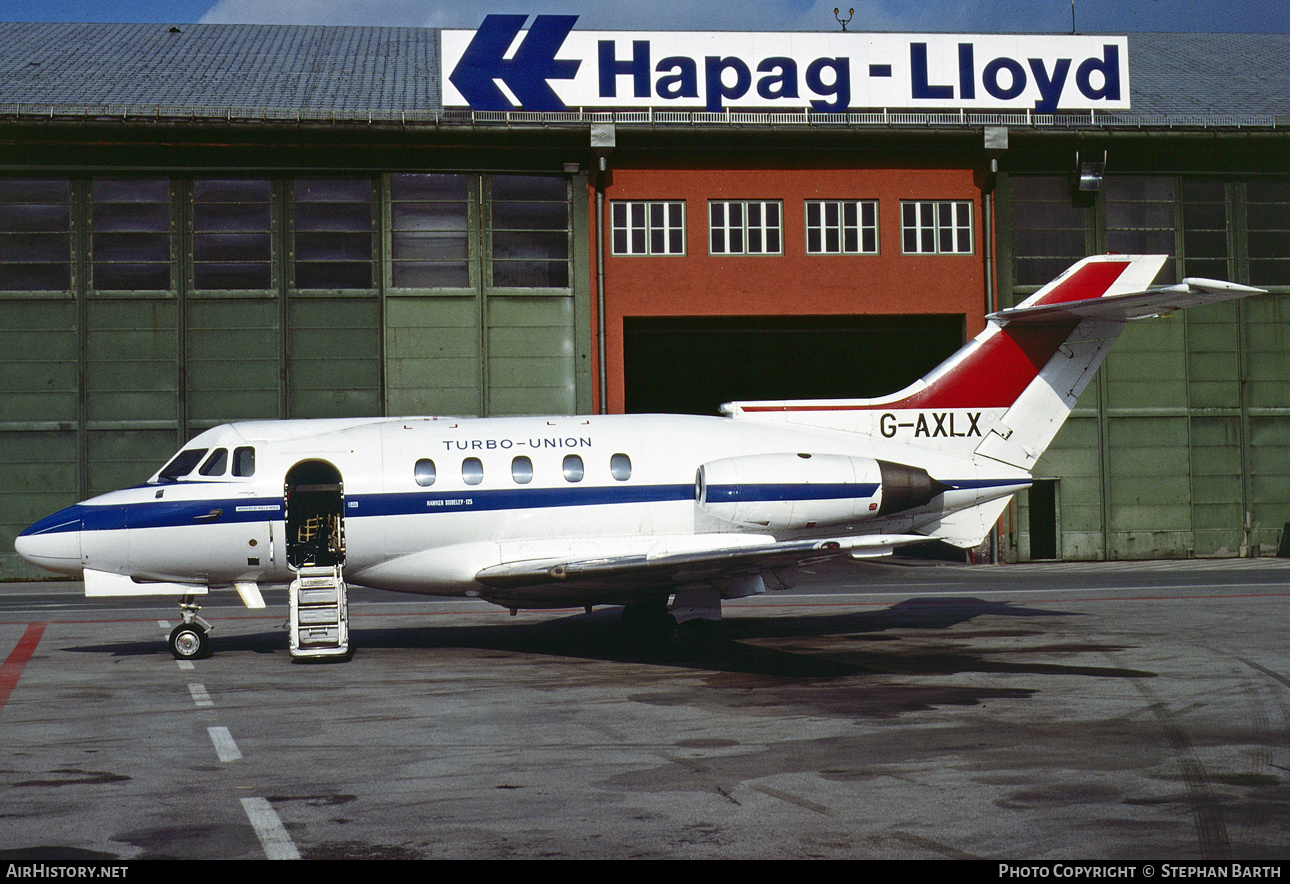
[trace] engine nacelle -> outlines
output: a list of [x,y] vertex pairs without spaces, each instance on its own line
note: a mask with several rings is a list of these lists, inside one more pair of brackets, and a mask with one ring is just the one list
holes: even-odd
[[710,462],[700,467],[696,477],[696,502],[705,513],[731,524],[772,530],[809,529],[848,524],[923,506],[948,487],[930,477],[925,469],[868,458],[841,455],[799,453],[742,456]]

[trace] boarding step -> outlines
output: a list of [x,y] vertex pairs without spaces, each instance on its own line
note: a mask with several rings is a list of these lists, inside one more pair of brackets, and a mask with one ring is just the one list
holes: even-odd
[[349,654],[349,640],[346,585],[339,566],[329,567],[307,566],[299,570],[289,589],[290,629],[290,651],[294,658],[340,657]]

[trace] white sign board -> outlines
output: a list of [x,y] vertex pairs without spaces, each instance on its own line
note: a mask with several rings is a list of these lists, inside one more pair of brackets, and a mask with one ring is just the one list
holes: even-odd
[[726,108],[831,112],[872,109],[1058,111],[1125,110],[1131,105],[1126,37],[1035,35],[573,31],[577,16],[538,15],[524,31],[525,15],[488,15],[477,31],[442,31],[443,106],[490,110],[558,111],[573,108],[644,108],[722,111]]

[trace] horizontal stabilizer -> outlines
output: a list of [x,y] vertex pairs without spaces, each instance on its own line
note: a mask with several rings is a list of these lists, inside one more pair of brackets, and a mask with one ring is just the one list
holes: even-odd
[[1003,324],[1019,323],[1024,324],[1090,318],[1124,321],[1164,315],[1190,307],[1223,301],[1254,294],[1264,294],[1265,290],[1222,281],[1188,277],[1181,284],[1135,292],[1056,303],[1042,303],[1006,309],[988,315],[987,319]]

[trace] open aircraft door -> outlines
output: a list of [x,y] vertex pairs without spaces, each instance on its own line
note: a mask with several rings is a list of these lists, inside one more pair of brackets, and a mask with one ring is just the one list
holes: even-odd
[[286,551],[288,566],[295,575],[289,589],[290,629],[290,650],[294,658],[347,658],[350,654],[347,615],[347,593],[343,575],[345,556],[344,497],[342,475],[335,466],[323,460],[309,460],[297,464],[288,471],[284,484]]

